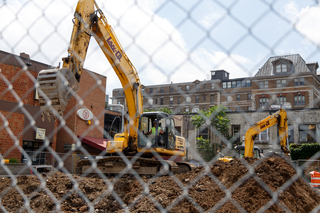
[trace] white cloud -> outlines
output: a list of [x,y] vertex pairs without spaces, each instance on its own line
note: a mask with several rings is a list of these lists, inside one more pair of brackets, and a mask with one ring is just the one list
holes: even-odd
[[[202,80],[210,78],[210,70],[223,69],[232,73],[231,78],[249,76],[248,72],[242,68],[254,64],[243,56],[233,54],[229,56],[221,52],[211,51],[201,48],[195,50],[191,53],[187,52],[186,43],[182,34],[165,17],[161,17],[152,12],[163,2],[156,0],[141,0],[136,3],[132,0],[102,1],[97,0],[98,4],[115,31],[128,56],[138,71],[142,84],[146,85],[161,84],[193,81],[197,79]],[[0,38],[0,45],[4,50],[18,55],[21,51],[30,54],[32,59],[53,65],[57,65],[67,54],[67,50],[72,28],[73,11],[77,0],[68,1],[58,0],[48,2],[40,0],[30,1],[20,1],[14,0],[0,9],[0,20],[9,20],[0,22],[0,32],[4,32]],[[107,76],[107,93],[112,96],[112,89],[121,87],[120,82],[107,60],[92,37],[85,63],[85,68]],[[202,23],[206,26],[220,15],[213,13],[203,18]]]
[[319,5],[310,7],[310,6],[305,7],[300,9],[296,3],[292,2],[291,2],[285,6],[285,11],[288,16],[292,22],[292,23],[296,28],[309,42],[319,44],[320,40],[320,31],[318,27],[317,27],[320,23],[320,9]]

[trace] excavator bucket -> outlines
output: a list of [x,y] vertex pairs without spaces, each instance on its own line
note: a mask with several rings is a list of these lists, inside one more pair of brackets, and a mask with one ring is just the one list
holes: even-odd
[[[44,70],[40,71],[38,75],[37,80],[39,84],[39,100],[41,112],[45,115],[49,116],[54,113],[52,113],[52,108],[56,111],[63,117],[63,112],[67,105],[69,100],[74,93],[71,91],[77,92],[79,89],[79,84],[73,74],[69,69],[63,68],[58,68],[56,69],[52,69]],[[52,107],[46,105],[50,99]]]

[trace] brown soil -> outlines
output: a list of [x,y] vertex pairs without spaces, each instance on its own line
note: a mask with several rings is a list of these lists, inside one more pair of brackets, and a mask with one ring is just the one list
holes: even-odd
[[[93,177],[81,178],[77,176],[72,176],[79,184],[74,184],[66,174],[59,172],[52,172],[41,177],[33,176],[19,176],[16,183],[10,178],[4,176],[0,182],[0,196],[1,200],[0,213],[4,208],[9,212],[53,212],[57,211],[70,212],[123,212],[126,208],[131,212],[158,212],[162,211],[173,212],[201,212],[205,211],[218,212],[271,212],[310,212],[320,204],[320,198],[315,191],[311,189],[307,183],[300,178],[296,178],[296,172],[284,159],[277,157],[266,158],[259,164],[253,159],[246,159],[247,165],[251,164],[254,169],[254,174],[250,175],[246,166],[238,159],[228,162],[217,161],[210,169],[210,173],[206,174],[204,168],[199,167],[189,173],[173,176],[166,176],[155,178],[142,177],[138,180],[132,176],[125,176],[120,179],[112,178],[105,180]],[[271,201],[278,191],[277,204]],[[41,184],[39,179],[43,179],[45,184]]]

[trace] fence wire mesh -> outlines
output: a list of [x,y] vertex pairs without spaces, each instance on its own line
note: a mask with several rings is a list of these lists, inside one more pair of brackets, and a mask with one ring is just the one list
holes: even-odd
[[[320,80],[317,74],[319,53],[319,2],[315,1],[230,1],[205,0],[193,1],[163,0],[79,1],[88,4],[84,11],[76,9],[78,1],[2,0],[0,4],[0,163],[0,212],[318,212],[320,208],[320,192],[308,184],[316,179],[309,172],[319,171],[320,109]],[[38,81],[40,70],[56,69],[67,66],[79,82],[80,91],[68,90],[69,100],[60,113],[55,102]],[[254,158],[243,158],[245,151],[254,141]],[[71,33],[84,36],[70,42]],[[95,16],[86,12],[95,3]],[[160,110],[170,113],[170,117],[154,112]],[[85,26],[80,30],[71,32],[74,26]],[[290,147],[291,153],[285,156],[283,150]],[[114,36],[108,24],[112,26],[119,40]],[[141,115],[139,105],[148,113]],[[158,128],[151,130],[154,120]],[[108,21],[103,23],[103,13]],[[96,21],[86,24],[87,19]]]

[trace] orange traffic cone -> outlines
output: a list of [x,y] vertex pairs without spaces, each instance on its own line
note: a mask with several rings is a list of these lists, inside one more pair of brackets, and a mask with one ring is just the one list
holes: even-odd
[[311,184],[310,182],[311,187],[319,187],[320,183],[320,173],[316,171],[312,171],[311,173],[310,171],[311,179]]

